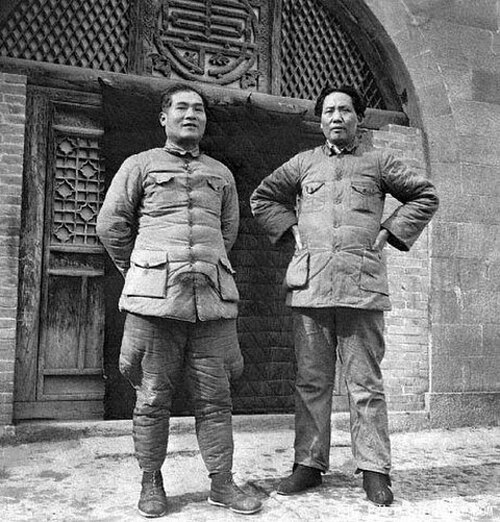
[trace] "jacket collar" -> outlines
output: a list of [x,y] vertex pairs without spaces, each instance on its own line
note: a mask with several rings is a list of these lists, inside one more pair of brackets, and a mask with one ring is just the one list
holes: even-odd
[[201,155],[200,151],[199,146],[197,146],[189,150],[184,149],[173,143],[167,139],[166,144],[165,142],[164,150],[174,155],[184,157],[189,155],[195,158]]
[[343,154],[353,154],[358,146],[358,139],[356,138],[352,144],[346,147],[340,148],[326,140],[326,151],[329,156],[335,155],[337,156]]

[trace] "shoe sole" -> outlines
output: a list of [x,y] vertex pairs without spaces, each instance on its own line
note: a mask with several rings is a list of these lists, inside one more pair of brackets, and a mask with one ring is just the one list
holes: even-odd
[[164,509],[166,510],[160,514],[156,515],[147,514],[139,509],[138,508],[138,512],[142,517],[147,518],[157,518],[162,517],[166,515],[168,511],[168,509]]
[[306,492],[307,491],[322,486],[322,482],[318,482],[320,483],[314,485],[308,486],[302,489],[297,491],[287,492],[276,490],[276,493],[283,496],[291,496]]
[[[378,503],[372,500],[367,496],[366,495],[366,500],[372,504],[378,507],[390,507],[394,501],[394,499],[390,502],[385,504],[381,503]],[[389,485],[388,488],[391,492],[392,494],[392,489]]]
[[240,514],[248,514],[248,515],[257,513],[261,510],[263,506],[261,506],[253,510],[240,510],[233,508],[230,506],[220,502],[215,501],[208,497],[207,502],[208,500],[208,503],[214,506],[221,507],[228,509],[229,509],[234,512]]
[[320,485],[316,486],[312,486],[307,488],[305,488],[299,491],[293,492],[288,492],[276,491],[277,494],[283,496],[292,496],[302,494],[319,487]]
[[371,500],[367,497],[366,500],[372,504],[378,507],[390,507],[392,504],[392,502],[388,504],[383,504],[375,502]]
[[374,501],[367,497],[366,496],[366,500],[372,504],[378,507],[389,507],[392,505],[393,501],[390,502],[385,504],[381,503],[378,503]]

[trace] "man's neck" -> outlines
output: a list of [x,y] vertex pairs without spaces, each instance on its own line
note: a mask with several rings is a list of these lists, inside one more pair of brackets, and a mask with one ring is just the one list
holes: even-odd
[[174,142],[167,138],[165,145],[165,148],[179,152],[198,154],[199,152],[199,147],[198,143],[194,143],[192,142],[186,143]]
[[356,144],[355,140],[349,143],[345,144],[336,144],[331,142],[327,140],[327,146],[336,154],[340,154],[343,152],[347,151],[351,151],[355,148]]

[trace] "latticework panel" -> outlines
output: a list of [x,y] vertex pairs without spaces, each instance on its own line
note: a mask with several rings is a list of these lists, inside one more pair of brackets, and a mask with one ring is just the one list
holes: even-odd
[[66,245],[95,246],[99,244],[96,232],[96,221],[104,196],[104,171],[98,141],[94,138],[57,136],[56,147],[55,176],[53,194],[53,215],[51,237],[51,245]]
[[306,99],[316,99],[325,86],[333,84],[339,85],[347,83],[355,86],[364,96],[369,107],[383,109],[385,105],[373,74],[354,41],[342,28],[339,22],[320,0],[283,0],[282,18],[281,61],[281,95]]
[[0,29],[0,55],[18,58],[117,72],[126,72],[129,24],[128,19],[128,10],[129,0],[86,0],[75,2],[68,0],[21,0]]

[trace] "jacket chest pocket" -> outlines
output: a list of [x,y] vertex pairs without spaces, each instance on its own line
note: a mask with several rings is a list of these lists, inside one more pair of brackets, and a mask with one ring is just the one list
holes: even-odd
[[132,253],[130,260],[130,267],[127,273],[123,290],[123,295],[144,297],[163,298],[166,296],[166,289],[168,270],[167,253],[160,251],[137,250]]
[[300,211],[309,213],[322,211],[324,209],[326,198],[326,189],[325,182],[311,182],[305,183],[302,187],[302,193],[300,199]]
[[224,179],[214,176],[208,176],[203,184],[203,202],[206,207],[219,213],[222,207],[222,204],[224,189],[227,183]]
[[352,181],[351,186],[350,209],[355,211],[367,213],[376,213],[380,207],[381,197],[379,190],[376,184],[372,182]]
[[185,197],[185,190],[183,190],[182,183],[178,176],[176,177],[172,172],[166,171],[152,171],[149,174],[153,182],[151,186],[149,197],[151,204],[160,206],[154,210],[158,210],[173,203],[177,203]]

